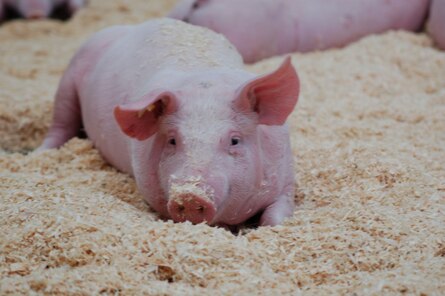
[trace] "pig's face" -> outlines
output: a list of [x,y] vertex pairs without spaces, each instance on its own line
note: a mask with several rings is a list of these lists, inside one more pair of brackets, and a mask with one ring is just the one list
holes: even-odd
[[[239,224],[253,215],[264,206],[264,202],[255,198],[261,185],[263,173],[262,159],[264,151],[258,131],[258,124],[275,125],[282,125],[295,106],[298,96],[298,78],[288,58],[281,68],[269,75],[254,79],[244,73],[244,80],[234,75],[223,76],[207,74],[197,77],[192,75],[184,81],[180,88],[169,91],[157,90],[136,102],[119,106],[115,110],[116,119],[124,133],[138,140],[143,140],[153,137],[153,152],[149,155],[152,160],[156,158],[155,166],[146,170],[156,170],[157,183],[161,186],[162,199],[171,218],[177,222],[188,221],[195,223],[206,222],[210,224]],[[145,184],[149,187],[154,184]]]
[[[243,113],[235,104],[225,98],[236,98],[235,88],[232,92],[223,92],[220,85],[209,86],[205,89],[198,85],[192,93],[181,92],[187,98],[193,96],[193,104],[185,102],[179,105],[177,111],[163,118],[159,131],[164,141],[159,164],[159,176],[162,189],[168,196],[168,210],[171,217],[176,221],[183,221],[188,220],[195,223],[206,221],[210,223],[217,220],[225,223],[236,224],[245,220],[245,213],[235,216],[232,210],[229,214],[225,210],[226,201],[236,198],[241,203],[247,202],[260,182],[262,171],[260,165],[257,130],[258,117],[255,112]],[[210,81],[203,84],[209,85]]]

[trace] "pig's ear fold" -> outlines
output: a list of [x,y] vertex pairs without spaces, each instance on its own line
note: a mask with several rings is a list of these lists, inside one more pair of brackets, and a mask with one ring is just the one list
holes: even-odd
[[134,102],[118,105],[114,110],[114,115],[117,122],[123,132],[130,137],[134,138],[141,141],[146,139],[156,133],[159,127],[159,119],[162,115],[173,113],[177,107],[177,101],[175,95],[169,92],[164,92],[160,93],[158,92],[155,94],[150,94],[146,95],[139,100]]
[[299,79],[295,69],[292,65],[290,57],[287,57],[278,69],[271,73],[257,78],[248,82],[239,89],[237,98],[235,103],[240,110],[247,111],[253,111],[258,113],[259,124],[267,125],[280,125],[284,124],[287,118],[293,110],[297,102],[299,93]]

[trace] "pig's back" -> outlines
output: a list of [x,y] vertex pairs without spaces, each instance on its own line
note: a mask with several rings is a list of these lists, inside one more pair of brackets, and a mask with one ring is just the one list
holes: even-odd
[[[207,69],[221,67],[229,67],[242,68],[242,58],[233,45],[222,35],[205,28],[188,24],[181,21],[166,18],[147,22],[136,27],[134,34],[136,38],[137,47],[144,50],[140,55],[158,67],[172,67],[182,70],[196,70],[200,68]],[[150,53],[146,52],[145,49],[149,49]]]
[[107,160],[120,169],[131,173],[130,156],[130,139],[121,132],[113,116],[113,111],[116,106],[123,103],[138,100],[145,94],[157,87],[154,76],[163,71],[196,71],[200,69],[207,70],[211,68],[229,67],[242,68],[242,58],[234,48],[223,36],[206,29],[170,19],[158,19],[134,26],[119,26],[110,28],[98,33],[90,39],[78,55],[76,69],[77,78],[76,84],[81,106],[83,124],[89,137]]
[[96,93],[104,88],[109,89],[110,83],[116,88],[129,95],[131,100],[146,93],[145,87],[153,76],[164,70],[188,72],[218,68],[243,68],[242,58],[233,45],[221,35],[202,27],[190,25],[181,21],[166,18],[150,21],[134,26],[117,26],[106,29],[96,34],[86,46],[82,55],[86,57],[82,59],[77,67],[82,74],[81,90],[86,92],[92,90]]

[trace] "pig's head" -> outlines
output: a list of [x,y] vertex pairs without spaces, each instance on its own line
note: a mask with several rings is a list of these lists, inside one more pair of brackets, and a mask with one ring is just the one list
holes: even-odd
[[154,91],[138,101],[115,107],[115,117],[122,131],[130,137],[143,142],[152,138],[150,152],[145,154],[147,159],[135,165],[149,167],[137,169],[152,180],[138,182],[138,186],[149,203],[157,210],[169,216],[176,222],[189,221],[196,223],[206,222],[210,224],[238,224],[246,220],[264,207],[263,201],[255,199],[263,177],[263,154],[269,152],[262,146],[259,125],[283,125],[297,102],[299,90],[298,77],[288,57],[285,62],[273,73],[255,78],[249,73],[243,71],[232,75],[217,75],[213,77],[209,72],[198,78],[192,75],[184,81],[180,89]]

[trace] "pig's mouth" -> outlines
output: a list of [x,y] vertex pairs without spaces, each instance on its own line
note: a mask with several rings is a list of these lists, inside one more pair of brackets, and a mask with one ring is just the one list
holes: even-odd
[[167,205],[168,211],[172,219],[176,222],[182,222],[189,221],[192,223],[196,224],[204,222],[211,224],[213,221],[216,214],[216,206],[214,200],[214,190],[208,187],[202,187],[197,179],[196,181],[188,182],[181,184],[174,183],[170,185],[169,198]]

